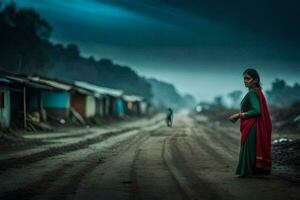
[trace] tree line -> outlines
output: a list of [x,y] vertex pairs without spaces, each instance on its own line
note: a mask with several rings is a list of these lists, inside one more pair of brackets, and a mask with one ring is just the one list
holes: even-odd
[[105,58],[97,60],[93,57],[85,58],[81,56],[79,47],[75,44],[54,44],[49,41],[53,29],[33,8],[18,8],[14,2],[5,5],[0,3],[0,68],[13,72],[31,75],[36,74],[67,81],[78,80],[86,81],[107,87],[116,88],[121,89],[128,93],[142,96],[148,99],[152,98],[152,93],[151,86],[145,78],[140,76],[129,67],[120,65],[115,63],[110,59]]

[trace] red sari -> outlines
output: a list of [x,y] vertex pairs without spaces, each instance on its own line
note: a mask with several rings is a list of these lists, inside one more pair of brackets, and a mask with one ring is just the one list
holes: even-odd
[[256,123],[256,168],[259,169],[267,170],[271,170],[272,163],[271,160],[271,134],[272,130],[270,117],[266,101],[261,89],[257,88],[256,90],[258,94],[259,98],[260,106],[260,116],[252,118],[246,119],[242,118],[240,122],[241,140],[241,144],[244,142],[252,126]]

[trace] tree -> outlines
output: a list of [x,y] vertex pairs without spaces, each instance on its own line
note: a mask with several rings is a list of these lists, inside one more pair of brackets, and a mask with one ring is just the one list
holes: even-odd
[[243,91],[237,90],[230,92],[228,95],[231,100],[232,104],[232,107],[238,107],[239,105],[239,101],[241,100],[242,92]]
[[80,53],[78,46],[75,44],[68,44],[67,47],[67,52],[69,57],[74,59],[79,57]]
[[113,61],[110,59],[106,58],[102,58],[99,62],[100,65],[102,66],[109,67],[113,66]]
[[213,104],[217,107],[223,107],[224,106],[223,103],[223,97],[221,96],[216,96],[214,99],[214,103]]
[[36,11],[30,8],[31,9],[23,8],[25,9],[21,9],[17,12],[16,21],[15,19],[16,27],[21,31],[23,31],[23,33],[27,33],[29,36],[42,40],[49,39],[52,29],[48,23],[43,19],[40,16]]
[[294,86],[287,85],[285,81],[277,78],[272,84],[271,90],[268,90],[266,93],[270,104],[281,107],[284,106],[288,106],[292,104],[297,101],[300,101],[300,86],[298,83],[294,84]]
[[45,20],[41,18],[39,14],[32,9],[17,9],[16,4],[12,2],[0,10],[0,45],[0,65],[7,67],[14,71],[20,70],[19,72],[31,73],[35,69],[37,69],[49,66],[50,62],[47,55],[43,51],[43,46],[50,36],[52,30],[49,24]]

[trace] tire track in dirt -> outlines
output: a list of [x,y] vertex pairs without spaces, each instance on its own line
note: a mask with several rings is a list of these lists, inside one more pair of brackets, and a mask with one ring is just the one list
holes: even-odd
[[227,138],[219,132],[215,130],[212,130],[208,128],[204,127],[205,134],[209,137],[210,137],[212,141],[214,141],[216,145],[220,146],[221,149],[225,152],[226,152],[226,155],[230,157],[231,160],[235,159],[236,155],[237,157],[237,150],[232,148],[237,145],[235,144],[237,143],[233,143],[232,140],[228,141],[224,138]]
[[197,146],[191,145],[192,139],[187,137],[176,141],[176,145],[178,149],[184,156],[185,161],[199,178],[203,182],[207,183],[213,190],[217,191],[219,195],[223,197],[226,196],[226,199],[234,199],[231,191],[222,186],[227,183],[222,180],[225,176],[233,176],[234,166],[225,165],[221,165],[215,158],[208,154],[202,151]]
[[[3,195],[3,199],[31,199],[41,194],[46,193],[58,182],[62,180],[60,179],[72,171],[76,167],[78,163],[84,163],[76,173],[69,178],[70,181],[60,190],[59,190],[57,194],[71,193],[77,190],[77,186],[82,178],[92,171],[98,166],[104,162],[103,156],[100,157],[103,159],[97,159],[103,150],[100,150],[92,153],[88,155],[88,157],[81,160],[77,160],[65,163],[60,167],[54,170],[49,171],[38,180],[25,186],[21,188],[16,189],[12,191],[5,192]],[[142,137],[142,135],[136,134],[135,135],[128,138],[128,139],[116,144],[109,148],[116,148],[116,146],[120,146],[124,143],[132,144],[133,141],[137,141],[136,137],[137,138]],[[57,199],[62,199],[65,197],[62,195]]]
[[8,168],[11,168],[23,166],[27,164],[29,164],[54,156],[62,154],[80,149],[85,148],[87,148],[89,145],[104,141],[113,136],[116,136],[124,133],[125,132],[130,131],[133,129],[130,129],[126,130],[122,130],[105,134],[99,136],[75,143],[69,144],[62,146],[46,149],[46,150],[21,157],[2,160],[0,162],[0,170],[4,170]]
[[180,183],[171,169],[167,162],[166,155],[166,144],[168,139],[170,139],[170,137],[164,140],[163,146],[163,150],[161,156],[163,160],[163,162],[165,166],[168,170],[170,174],[172,179],[177,186],[179,190],[182,195],[183,199],[190,199],[188,194],[186,192],[182,187]]
[[54,136],[47,138],[47,137],[40,140],[48,140],[48,141],[60,139],[76,138],[78,138],[91,134],[95,134],[95,132],[93,131],[85,131],[87,132],[77,133],[78,134],[62,135]]
[[[222,163],[224,162],[219,162],[215,160],[217,159],[212,159],[211,154],[210,154],[206,151],[201,148],[198,144],[198,143],[194,141],[194,140],[191,136],[187,138],[183,138],[182,140],[184,143],[184,144],[194,159],[192,160],[200,160],[203,162],[204,158],[206,163],[209,159],[209,161],[213,161],[214,166],[224,166]],[[202,168],[208,168],[208,166],[199,166]]]
[[[90,199],[133,199],[137,198],[135,192],[139,186],[138,187],[137,183],[135,179],[134,170],[133,166],[139,154],[140,146],[149,138],[149,134],[153,131],[148,132],[150,133],[139,134],[135,139],[128,139],[128,141],[121,142],[124,144],[119,144],[117,151],[114,152],[107,155],[108,157],[106,161],[102,165],[98,166],[92,171],[88,173],[80,180],[78,184],[71,186],[76,190],[76,194],[68,195],[66,194],[63,199],[72,199],[72,200],[85,198]],[[70,187],[67,183],[64,187]],[[59,189],[58,191],[63,190],[65,189]],[[69,182],[71,185],[72,183],[70,180]]]
[[177,180],[175,175],[170,168],[167,163],[166,154],[166,147],[167,139],[168,139],[170,138],[166,138],[164,141],[163,150],[161,154],[161,156],[163,160],[165,166],[168,170],[171,175],[171,176],[173,180],[175,184],[176,182],[177,187],[178,187],[180,192],[184,198],[184,199],[188,199],[188,195],[187,194],[181,186],[178,180]]
[[237,127],[233,129],[233,127],[219,126],[215,126],[211,124],[208,122],[199,121],[195,116],[191,115],[190,116],[191,120],[195,125],[196,126],[200,126],[208,128],[206,129],[214,130],[214,131],[222,133],[222,136],[225,136],[228,141],[234,141],[236,142],[232,144],[234,144],[238,143],[239,139],[240,141],[240,136],[239,127]]
[[213,142],[209,139],[207,135],[202,133],[201,135],[198,134],[198,130],[194,130],[194,128],[191,128],[192,134],[191,136],[202,150],[206,152],[212,157],[216,158],[217,162],[221,164],[222,165],[229,165],[230,163],[223,154],[223,152],[220,152],[220,149],[217,149],[210,144],[213,144]]
[[222,199],[221,195],[219,195],[215,189],[206,182],[205,181],[200,179],[194,171],[194,169],[186,162],[186,158],[182,152],[179,148],[178,143],[177,144],[178,137],[174,136],[174,137],[170,138],[169,143],[172,158],[171,159],[172,165],[176,168],[178,175],[177,173],[177,178],[182,179],[178,177],[179,176],[184,176],[185,181],[181,181],[181,184],[187,184],[184,188],[189,197],[189,199]]
[[0,199],[10,200],[21,199],[27,200],[31,199],[38,194],[47,191],[47,190],[56,179],[55,176],[59,177],[63,175],[68,169],[72,167],[72,164],[68,163],[66,163],[57,169],[49,172],[44,175],[41,179],[37,181],[25,186],[25,187],[11,191],[6,192],[1,196],[0,194]]
[[[61,187],[55,188],[55,187],[50,190],[49,196],[54,199],[72,199],[76,197],[71,198],[70,195],[75,194],[75,195],[83,180],[85,178],[95,171],[99,166],[96,161],[94,161],[94,157],[102,153],[100,152],[95,152],[96,155],[92,155],[84,162],[91,162],[88,164],[83,166],[70,176],[69,180]],[[107,155],[104,154],[105,159],[103,164],[107,163],[108,165],[105,171],[117,161],[119,161],[125,153],[126,154],[129,150],[133,147],[136,155],[138,153],[138,149],[149,136],[148,135],[153,131],[146,131],[142,133],[137,133],[137,134],[124,140],[105,150]],[[131,184],[134,182],[131,180],[129,181],[123,182],[123,184]],[[58,195],[51,196],[54,193]],[[131,173],[129,169],[127,173]],[[99,176],[99,182],[101,179]]]
[[[205,144],[206,148],[214,148],[216,152],[217,150],[222,156],[226,155],[226,157],[230,158],[231,161],[236,160],[238,153],[239,148],[235,147],[237,146],[236,140],[232,140],[227,137],[227,134],[223,134],[223,133],[213,128],[208,127],[204,124],[200,125],[200,124],[195,123],[194,119],[192,123],[193,124],[193,128],[192,129],[197,138],[198,136],[197,141],[200,142],[200,141],[199,137],[207,139],[207,143],[212,145],[209,147],[206,146],[210,146]],[[196,130],[202,130],[201,133],[200,133]],[[224,159],[227,161],[228,163],[228,159]]]
[[141,150],[138,148],[135,152],[133,159],[133,161],[130,168],[131,169],[130,171],[130,175],[132,182],[132,188],[131,199],[138,200],[142,199],[141,198],[140,191],[139,193],[140,189],[140,188],[138,184],[138,180],[136,172],[136,168],[135,166]]
[[[60,199],[66,199],[66,195],[65,197],[60,194],[65,194],[65,195],[76,192],[83,178],[92,173],[95,168],[99,166],[100,163],[99,163],[93,159],[95,157],[93,154],[92,157],[91,155],[92,161],[90,161],[91,159],[87,159],[89,160],[90,163],[83,167],[73,175],[71,177],[68,183],[66,184],[56,192],[58,194],[57,198]],[[111,147],[115,149],[114,153],[115,155],[117,150],[119,155],[117,156],[120,156],[127,151],[130,147],[139,143],[143,143],[141,141],[146,137],[145,133],[143,136],[138,136],[136,135],[131,138],[129,138],[116,145],[116,147]],[[97,152],[96,155],[99,155],[99,152]],[[109,160],[105,161],[109,163]],[[109,155],[112,156],[114,155]]]
[[[97,143],[102,142],[110,138],[111,137],[117,136],[130,131],[135,130],[141,130],[145,128],[145,127],[140,127],[138,128],[129,128],[117,131],[105,133],[98,136],[80,141],[76,143],[69,144],[62,146],[50,148],[43,151],[24,156],[22,157],[12,158],[0,160],[0,169],[3,173],[6,169],[20,167],[29,164],[51,157],[78,150],[79,149],[86,148],[90,145]],[[156,124],[154,125],[152,124],[147,126],[147,127],[156,126]]]
[[166,141],[172,134],[166,129],[161,129],[161,130],[153,132],[135,156],[132,166],[132,170],[131,175],[133,182],[133,198],[138,200],[143,199],[160,199],[185,200],[189,199],[185,192],[182,188],[175,176],[170,169],[165,158],[166,146]]

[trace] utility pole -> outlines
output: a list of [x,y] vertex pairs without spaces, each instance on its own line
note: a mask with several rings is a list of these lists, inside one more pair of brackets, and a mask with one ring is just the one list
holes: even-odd
[[23,92],[23,102],[24,116],[24,128],[27,129],[27,124],[26,113],[27,115],[26,106],[26,88],[24,85]]

